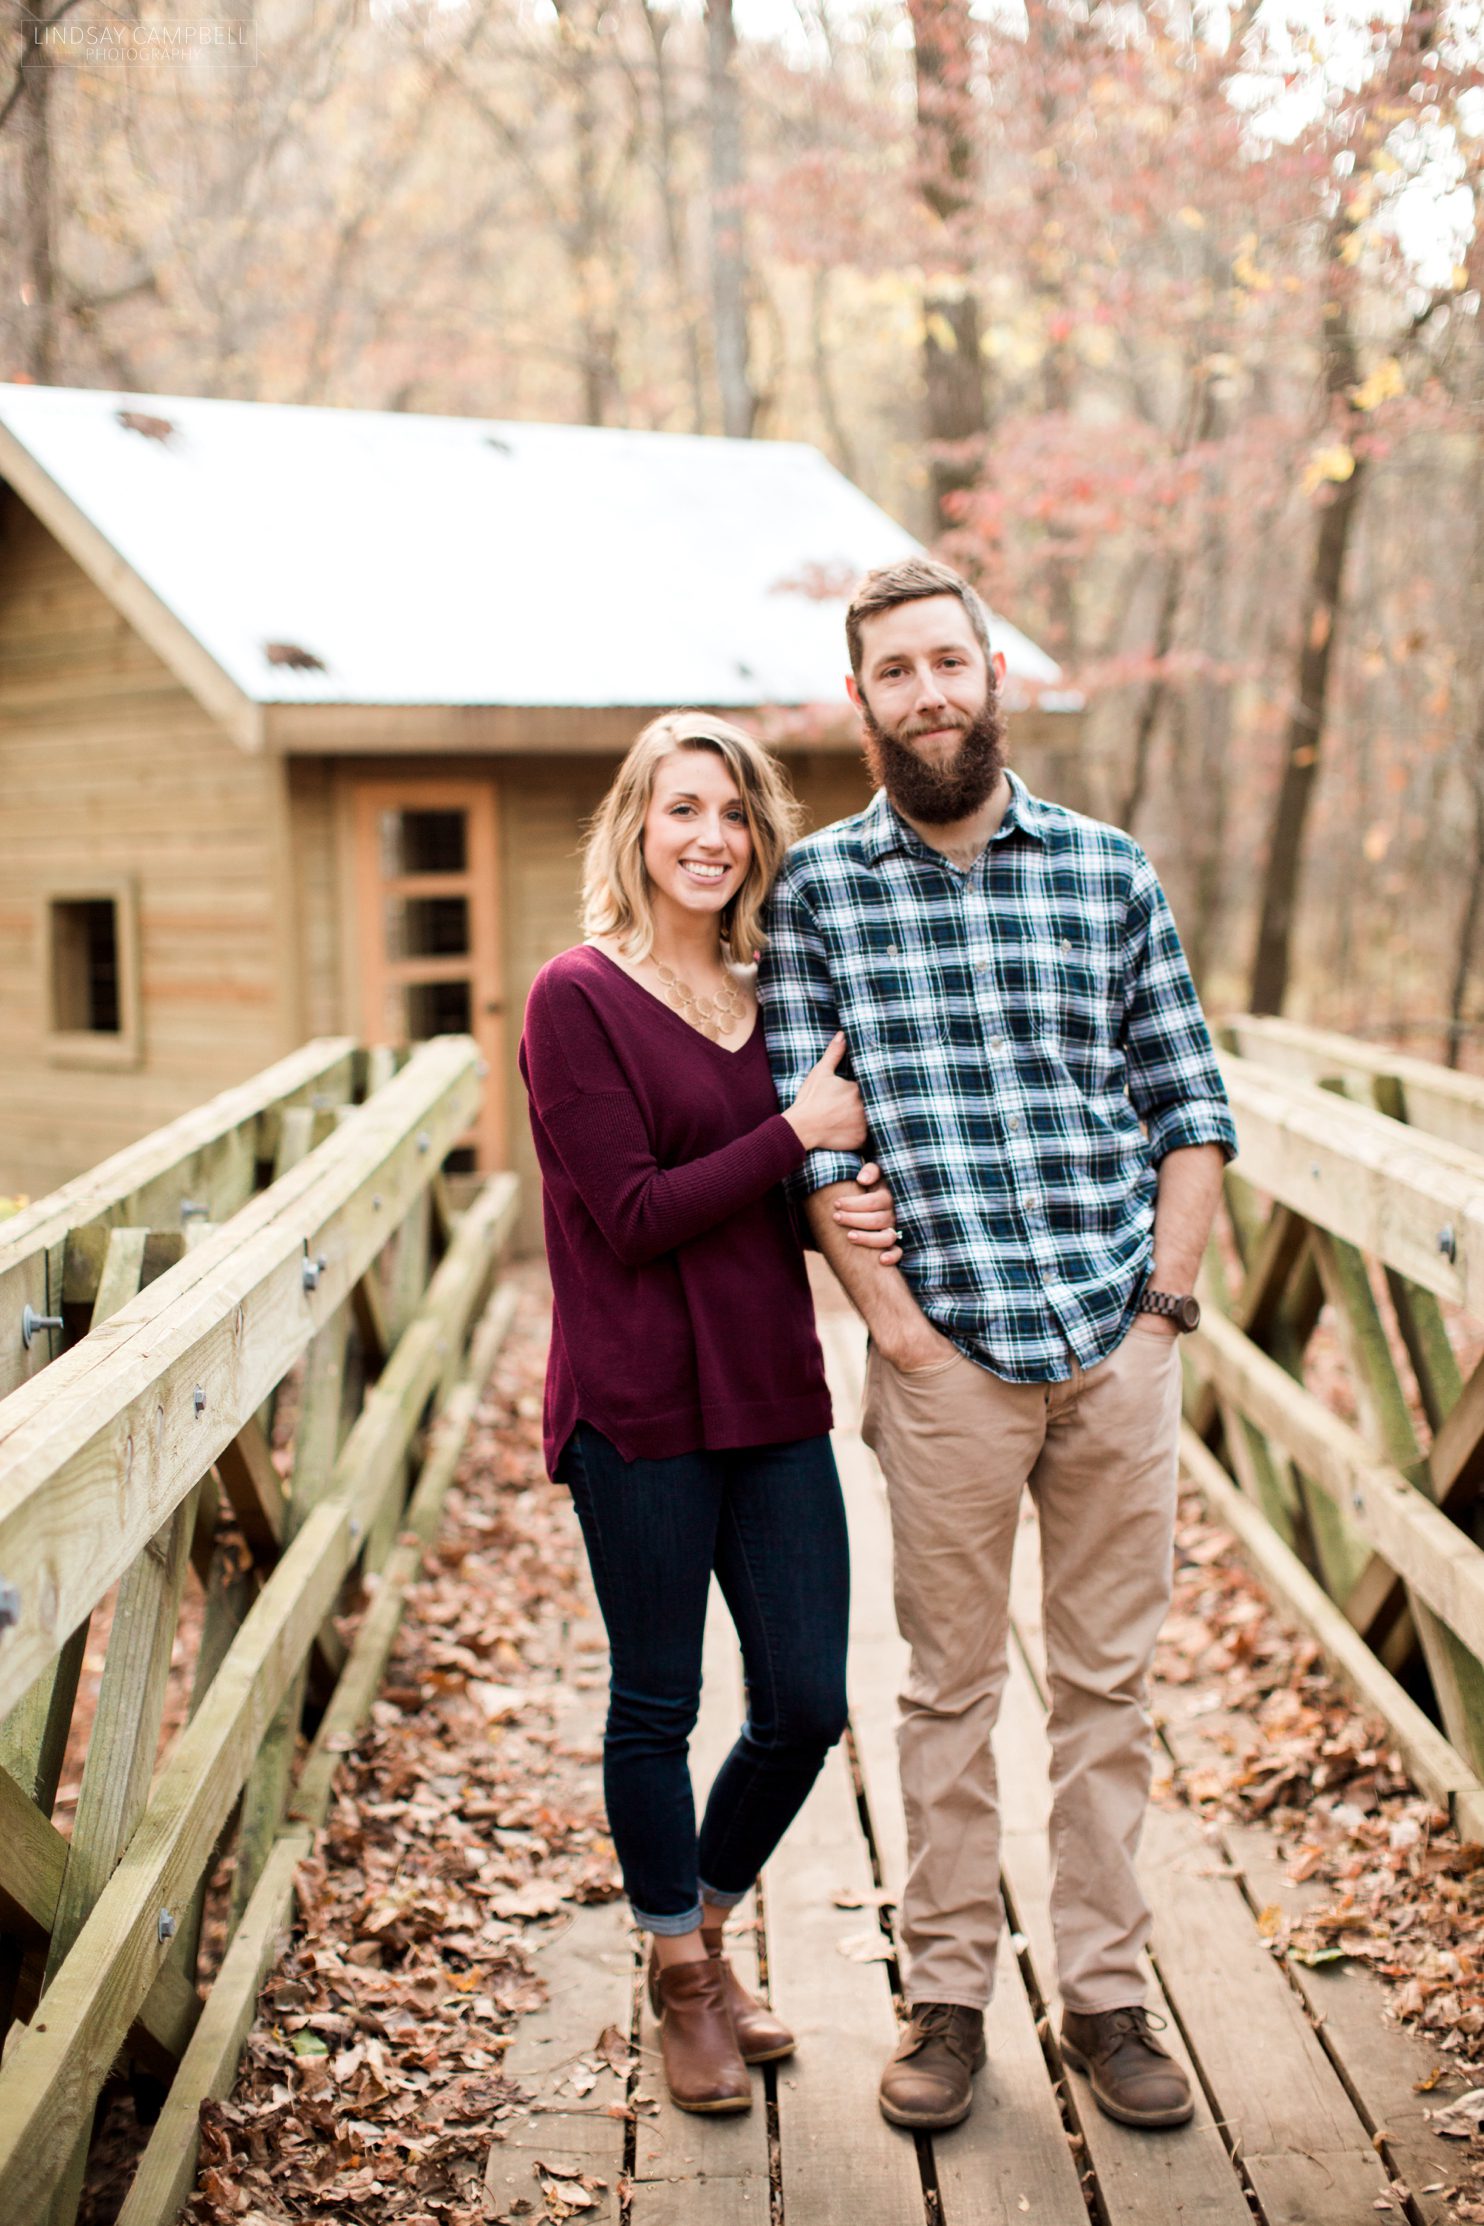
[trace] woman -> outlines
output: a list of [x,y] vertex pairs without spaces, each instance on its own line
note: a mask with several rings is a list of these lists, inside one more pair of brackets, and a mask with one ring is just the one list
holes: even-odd
[[[585,944],[550,961],[530,992],[521,1057],[539,1166],[555,1309],[544,1405],[547,1466],[572,1490],[612,1651],[603,1776],[610,1824],[636,1922],[651,1935],[650,1983],[671,2097],[686,2110],[721,2113],[750,2107],[748,2065],[787,2055],[792,2035],[744,1990],[721,1954],[722,1926],[799,1808],[843,1725],[848,1569],[844,1513],[828,1435],[832,1416],[802,1256],[781,1185],[812,1149],[855,1150],[866,1138],[859,1091],[836,1072],[845,1039],[837,1037],[788,1110],[779,1112],[758,1020],[751,962],[761,941],[760,908],[796,825],[797,808],[775,763],[747,734],[721,721],[686,712],[653,720],[631,748],[591,827],[584,874]],[[748,1718],[710,1793],[698,1837],[685,1752],[698,1709],[705,1602],[714,1570],[740,1633],[748,1691]],[[840,1210],[854,1238],[898,1258],[889,1197],[881,1186]]]

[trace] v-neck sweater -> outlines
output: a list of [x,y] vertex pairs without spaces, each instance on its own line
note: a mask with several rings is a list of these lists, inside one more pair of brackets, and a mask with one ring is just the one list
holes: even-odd
[[544,1448],[551,1474],[579,1418],[604,1432],[625,1460],[791,1441],[828,1432],[832,1415],[803,1256],[780,1185],[807,1156],[795,1131],[779,1111],[760,1022],[736,1052],[706,1038],[596,948],[580,947],[555,957],[539,973],[528,998],[519,1060],[543,1184],[543,1219],[554,1306],[544,1405]]

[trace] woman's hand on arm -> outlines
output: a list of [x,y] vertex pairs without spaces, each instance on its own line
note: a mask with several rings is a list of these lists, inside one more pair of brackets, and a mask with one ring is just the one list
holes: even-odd
[[866,1139],[866,1122],[859,1086],[836,1071],[845,1052],[845,1033],[837,1032],[807,1075],[783,1117],[793,1127],[806,1151],[820,1150],[849,1151],[859,1148]]
[[894,1267],[902,1258],[901,1231],[895,1226],[895,1201],[877,1163],[867,1162],[861,1167],[853,1189],[840,1190],[833,1205],[834,1220],[844,1229],[848,1243],[876,1251],[879,1267]]

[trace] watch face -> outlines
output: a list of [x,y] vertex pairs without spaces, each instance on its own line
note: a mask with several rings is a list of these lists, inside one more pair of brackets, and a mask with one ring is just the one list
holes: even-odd
[[1198,1302],[1194,1297],[1188,1296],[1180,1299],[1178,1303],[1177,1318],[1180,1329],[1184,1332],[1191,1332],[1198,1328],[1201,1317],[1201,1310]]

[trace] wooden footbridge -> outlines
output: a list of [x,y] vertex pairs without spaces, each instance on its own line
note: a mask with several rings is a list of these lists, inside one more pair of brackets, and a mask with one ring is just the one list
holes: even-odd
[[[487,1185],[457,1214],[435,1173],[478,1087],[471,1046],[428,1045],[396,1075],[345,1045],[317,1046],[0,1230],[0,1364],[21,1380],[0,1403],[0,2008],[10,2026],[0,2067],[0,2219],[71,2226],[96,2098],[128,2065],[154,2079],[164,2106],[121,2214],[126,2226],[173,2219],[192,2182],[198,2100],[225,2091],[336,1764],[373,1696],[406,1583],[509,1308],[494,1278],[510,1186]],[[1106,2121],[1061,2062],[1047,1899],[1045,1690],[1033,1519],[1016,1548],[1013,1664],[999,1736],[1008,1937],[974,2115],[948,2136],[912,2139],[879,2119],[874,2086],[894,2033],[893,1909],[906,1859],[892,1735],[902,1653],[890,1609],[890,1545],[881,1478],[853,1428],[863,1352],[848,1315],[824,1315],[854,1553],[852,1727],[738,1924],[738,1952],[800,2035],[797,2057],[757,2075],[757,2108],[737,2121],[689,2119],[666,2103],[623,1908],[578,1906],[534,1933],[549,1999],[518,2025],[504,2064],[529,2099],[492,2129],[481,2207],[489,2220],[578,2217],[608,2226],[1081,2226],[1355,2225],[1382,2213],[1443,2226],[1456,2156],[1429,2125],[1437,2051],[1384,2019],[1381,1985],[1357,1964],[1311,1969],[1273,1955],[1264,1914],[1306,1904],[1265,1829],[1202,1825],[1178,1799],[1151,1808],[1142,1861],[1156,1915],[1148,1988],[1199,2095],[1189,2128],[1145,2136]],[[1438,1069],[1275,1023],[1241,1022],[1227,1038],[1243,1156],[1209,1268],[1210,1324],[1189,1349],[1186,1471],[1278,1597],[1386,1725],[1412,1776],[1468,1837],[1484,1838],[1484,1555],[1474,1535],[1484,1466],[1484,1086]],[[87,1618],[120,1586],[71,1841],[50,1820]],[[208,1589],[188,1721],[156,1754],[185,1563],[193,1556]],[[734,1644],[720,1608],[711,1620],[696,1773],[703,1782],[732,1737],[742,1696]],[[196,1985],[205,1877],[236,1808],[239,1870],[214,1986]],[[1162,1694],[1162,1734],[1174,1773],[1209,1753],[1179,1692]],[[382,1580],[349,1654],[331,1620],[343,1584],[368,1564]],[[631,2068],[573,2077],[608,2026],[636,2042]]]

